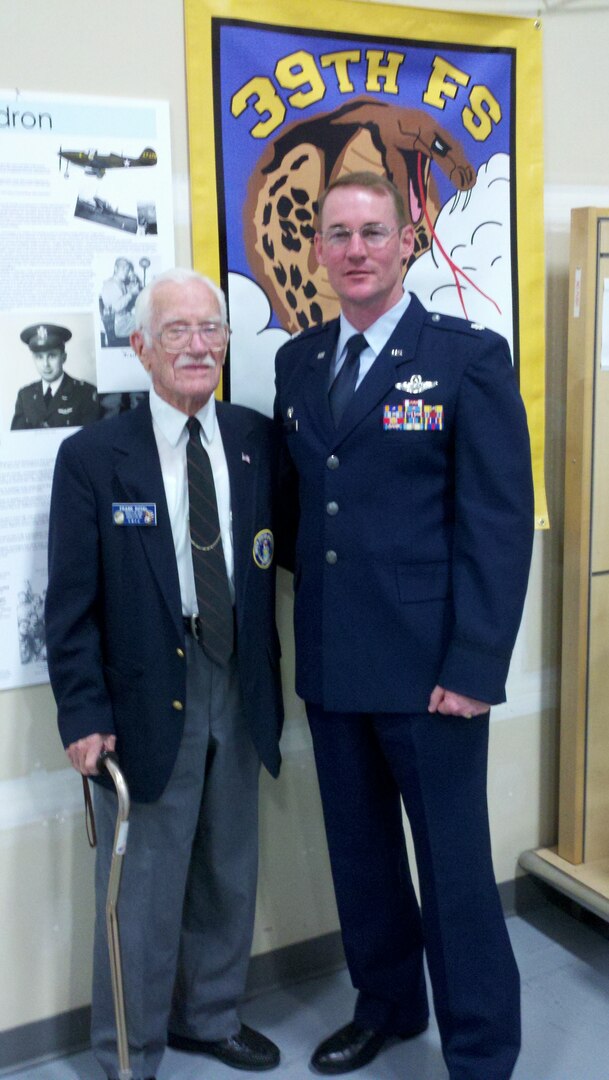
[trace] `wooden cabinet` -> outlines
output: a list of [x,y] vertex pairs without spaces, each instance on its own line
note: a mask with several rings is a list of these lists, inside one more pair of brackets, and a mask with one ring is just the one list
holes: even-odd
[[569,300],[562,649],[561,670],[559,826],[558,847],[523,854],[521,864],[591,910],[609,919],[609,209],[584,208],[572,210]]

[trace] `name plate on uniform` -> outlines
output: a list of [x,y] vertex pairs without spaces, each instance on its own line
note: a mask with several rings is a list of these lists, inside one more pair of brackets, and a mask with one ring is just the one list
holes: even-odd
[[136,503],[132,504],[124,503],[112,503],[112,515],[113,523],[118,526],[157,526],[156,503]]

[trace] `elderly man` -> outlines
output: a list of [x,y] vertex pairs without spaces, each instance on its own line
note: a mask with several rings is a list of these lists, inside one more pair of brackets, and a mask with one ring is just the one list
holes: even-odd
[[69,328],[49,323],[42,323],[27,327],[20,334],[21,340],[30,348],[34,362],[41,379],[22,388],[18,392],[11,430],[82,426],[100,418],[101,411],[95,387],[87,382],[73,378],[63,370],[67,359],[65,344],[73,336]]
[[[276,417],[284,438],[283,507],[291,506],[297,534],[295,560],[296,687],[306,703],[313,740],[346,958],[358,997],[353,1020],[317,1047],[311,1064],[321,1074],[343,1074],[370,1062],[390,1038],[409,1038],[424,1031],[429,1017],[422,956],[426,953],[445,1059],[451,1080],[508,1080],[519,1048],[519,982],[493,875],[486,802],[486,763],[490,704],[503,701],[509,662],[522,611],[531,554],[533,503],[527,425],[506,342],[480,325],[426,311],[415,296],[403,292],[402,273],[415,244],[399,192],[383,177],[365,173],[345,176],[332,185],[320,202],[316,254],[341,302],[341,318],[293,338],[278,352]],[[402,826],[401,799],[412,827],[421,894],[421,913],[410,876]]]
[[132,1072],[136,1080],[154,1077],[166,1044],[184,1051],[210,1055],[233,1067],[252,1071],[272,1068],[280,1060],[277,1046],[238,1021],[237,1007],[244,988],[253,928],[257,867],[257,792],[260,760],[276,776],[280,765],[278,742],[282,720],[278,640],[274,620],[272,423],[251,410],[215,401],[229,335],[223,294],[212,282],[191,271],[175,270],[158,276],[138,298],[132,346],[152,379],[151,395],[138,408],[83,431],[62,443],[57,459],[51,505],[46,616],[49,670],[57,705],[60,732],[70,761],[84,776],[94,775],[98,846],[96,869],[97,913],[94,964],[92,1043],[97,1059],[110,1080],[119,1075],[104,924],[104,905],[116,810],[115,798],[96,774],[101,749],[116,750],[133,801],[120,904],[121,934]]

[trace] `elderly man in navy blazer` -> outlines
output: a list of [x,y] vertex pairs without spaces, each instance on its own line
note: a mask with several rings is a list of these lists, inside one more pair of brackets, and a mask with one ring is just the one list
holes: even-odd
[[132,1075],[137,1080],[153,1079],[167,1043],[178,1050],[210,1055],[235,1068],[261,1071],[279,1063],[279,1050],[268,1038],[239,1023],[237,1009],[244,987],[253,930],[257,868],[257,810],[260,761],[275,777],[281,765],[278,744],[282,720],[278,638],[274,620],[273,497],[274,474],[273,423],[251,410],[214,401],[229,338],[224,297],[213,283],[192,271],[178,270],[159,275],[138,298],[132,345],[153,380],[150,395],[137,409],[88,427],[62,443],[56,465],[51,504],[47,609],[48,661],[62,739],[75,769],[94,778],[98,841],[92,1039],[95,1055],[110,1080],[120,1075],[105,934],[104,906],[116,813],[115,796],[95,773],[102,748],[116,751],[133,800],[119,911]]
[[[322,196],[314,248],[342,305],[340,319],[300,334],[280,349],[276,367],[276,421],[283,434],[282,480],[287,534],[293,533],[297,692],[307,702],[345,953],[357,997],[353,1020],[319,1045],[310,1063],[319,1074],[343,1074],[370,1062],[390,1038],[407,1039],[425,1031],[429,1015],[422,956],[426,955],[444,1056],[451,1080],[508,1080],[520,1049],[519,980],[493,875],[486,798],[489,705],[505,700],[505,681],[525,598],[532,543],[533,511],[530,454],[526,420],[506,341],[479,325],[425,310],[415,296],[403,292],[402,274],[415,242],[398,192],[385,178],[365,173],[342,177]],[[402,800],[412,828],[420,888],[420,910],[411,879],[401,819]]]

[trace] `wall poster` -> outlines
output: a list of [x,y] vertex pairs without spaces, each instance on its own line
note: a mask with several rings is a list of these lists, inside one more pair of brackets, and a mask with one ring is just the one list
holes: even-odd
[[54,460],[61,440],[83,424],[94,422],[133,406],[147,389],[147,376],[129,345],[135,299],[152,275],[175,264],[168,104],[164,102],[70,96],[0,90],[0,337],[4,349],[0,383],[0,689],[47,681],[43,612],[47,578],[46,559],[49,501]]

